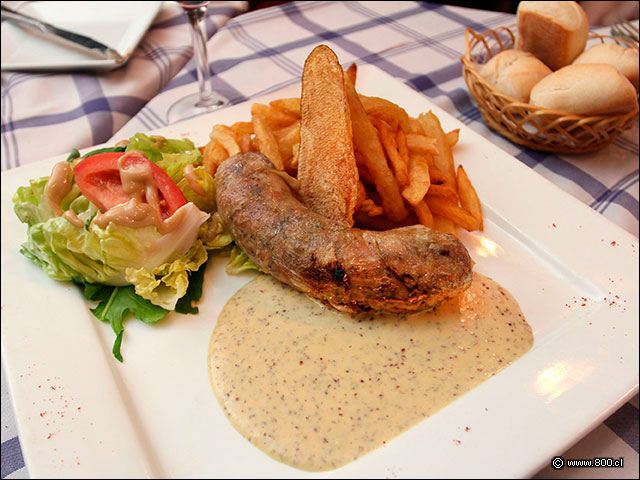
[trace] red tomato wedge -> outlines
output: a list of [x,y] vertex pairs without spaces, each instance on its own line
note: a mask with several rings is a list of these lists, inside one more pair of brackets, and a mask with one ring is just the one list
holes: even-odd
[[[103,212],[115,206],[130,201],[130,196],[123,188],[117,161],[126,153],[120,152],[108,152],[93,155],[81,160],[74,168],[75,180],[83,195]],[[125,162],[125,167],[134,164],[147,163],[151,170],[153,183],[157,187],[160,200],[161,214],[163,219],[170,217],[176,210],[187,203],[181,191],[165,171],[154,163],[149,161],[142,153],[132,154],[130,152]]]

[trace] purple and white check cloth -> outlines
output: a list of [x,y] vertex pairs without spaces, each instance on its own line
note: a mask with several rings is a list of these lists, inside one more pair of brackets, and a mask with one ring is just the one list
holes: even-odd
[[[496,145],[632,234],[638,237],[639,217],[638,122],[601,152],[577,156],[537,152],[512,143],[487,128],[462,78],[460,58],[465,52],[464,28],[480,31],[515,24],[515,15],[422,2],[306,2],[289,3],[236,16],[244,8],[236,2],[215,2],[210,8],[208,54],[215,89],[231,91],[233,104],[272,92],[300,81],[304,60],[315,45],[323,43],[334,49],[344,66],[373,64],[418,91]],[[106,75],[2,73],[2,171],[55,155],[166,126],[166,110],[178,99],[197,90],[195,67],[191,55],[189,32],[177,6],[166,3],[127,68]],[[536,478],[575,478],[584,476],[638,478],[638,399],[637,395],[567,452],[557,452],[567,458],[624,457],[623,469],[543,469]],[[28,478],[22,457],[3,372],[2,389],[2,478]]]

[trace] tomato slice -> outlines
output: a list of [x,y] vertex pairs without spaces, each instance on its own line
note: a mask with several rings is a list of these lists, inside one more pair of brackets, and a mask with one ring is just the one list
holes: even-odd
[[[92,155],[82,160],[74,168],[75,180],[83,195],[103,212],[115,206],[129,201],[131,197],[123,188],[117,161],[126,153],[118,152],[108,152]],[[170,217],[176,210],[187,203],[181,191],[165,171],[149,160],[141,153],[129,155],[126,160],[126,165],[146,163],[151,169],[153,183],[157,187],[160,201],[161,213],[163,219]]]

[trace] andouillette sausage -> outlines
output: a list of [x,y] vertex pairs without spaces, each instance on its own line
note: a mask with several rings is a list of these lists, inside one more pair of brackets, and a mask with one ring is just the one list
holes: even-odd
[[296,289],[337,309],[350,312],[381,310],[393,312],[411,312],[430,308],[461,293],[470,285],[472,277],[472,261],[465,247],[455,237],[417,225],[385,231],[368,231],[339,225],[305,207],[283,179],[275,172],[271,163],[264,155],[257,153],[239,153],[223,162],[216,171],[216,199],[220,216],[239,247],[265,272]]

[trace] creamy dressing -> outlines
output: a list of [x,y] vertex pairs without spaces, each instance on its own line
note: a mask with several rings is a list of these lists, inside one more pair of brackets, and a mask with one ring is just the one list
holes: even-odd
[[[194,214],[194,209],[188,208],[180,208],[166,220],[162,218],[159,194],[153,178],[153,173],[149,164],[145,162],[139,163],[129,160],[138,156],[143,156],[142,152],[131,150],[118,159],[118,166],[123,190],[131,199],[127,202],[115,206],[104,212],[97,214],[92,221],[101,228],[105,228],[111,222],[130,227],[142,227],[150,225],[154,225],[162,235],[173,231],[185,222],[187,216]],[[84,222],[71,210],[63,211],[60,204],[66,195],[70,192],[72,185],[71,177],[72,167],[69,162],[59,162],[54,167],[45,187],[45,196],[55,215],[63,217],[78,228],[84,227]],[[206,192],[198,193],[192,184],[192,189],[200,195],[206,195]],[[164,137],[157,137],[159,142],[164,141]],[[195,177],[192,166],[191,174]]]
[[62,216],[75,226],[83,228],[84,224],[77,214],[71,210],[63,211],[60,205],[64,198],[70,191],[72,187],[71,174],[71,166],[69,162],[63,161],[55,164],[53,168],[50,176],[45,186],[45,197],[55,216]]
[[184,177],[187,181],[191,189],[198,195],[202,197],[206,197],[207,193],[202,187],[196,174],[195,175],[195,170],[193,164],[189,164],[184,167],[183,172]]
[[329,310],[268,276],[260,276],[238,291],[225,306],[210,339],[208,365],[212,387],[228,418],[238,431],[259,448],[280,461],[305,470],[319,471],[337,468],[366,454],[447,405],[522,356],[533,345],[533,333],[513,297],[493,280],[475,273],[472,286],[456,300],[448,302],[433,311],[401,316],[386,314],[351,316]]

